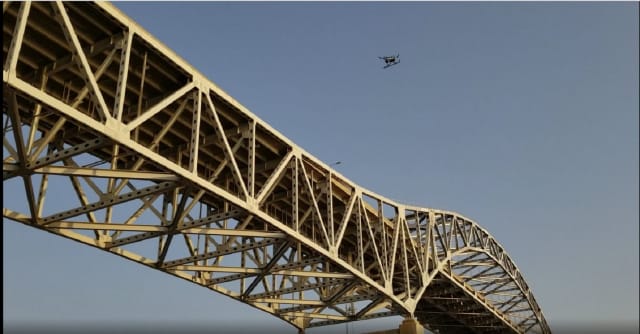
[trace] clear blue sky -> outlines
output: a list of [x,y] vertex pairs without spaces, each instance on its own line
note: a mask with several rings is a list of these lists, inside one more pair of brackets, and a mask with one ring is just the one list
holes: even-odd
[[[246,107],[303,148],[327,163],[342,161],[335,169],[356,183],[396,201],[459,212],[483,225],[505,247],[530,285],[553,330],[577,325],[638,324],[639,263],[638,3],[527,3],[328,2],[324,3],[151,3],[117,2],[117,6]],[[215,327],[228,325],[240,332],[259,325],[295,334],[295,330],[279,320],[221,295],[95,249],[5,220],[3,224],[3,324],[22,322],[85,322],[197,323]],[[353,323],[355,332],[398,327],[398,318]],[[400,53],[401,63],[384,71],[378,56]],[[344,324],[331,330],[344,333]],[[323,334],[331,329],[309,330]]]

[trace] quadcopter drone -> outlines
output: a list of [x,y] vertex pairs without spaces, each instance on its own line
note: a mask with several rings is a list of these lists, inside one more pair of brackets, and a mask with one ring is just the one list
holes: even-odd
[[392,66],[397,64],[400,63],[399,56],[399,54],[398,54],[394,56],[389,56],[377,57],[380,59],[384,61],[385,62],[385,66],[382,68],[385,69]]

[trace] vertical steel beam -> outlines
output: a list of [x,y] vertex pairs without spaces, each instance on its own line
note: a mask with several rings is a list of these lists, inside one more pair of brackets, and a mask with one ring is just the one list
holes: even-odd
[[357,194],[356,199],[356,203],[358,203],[357,208],[357,228],[356,233],[357,243],[358,261],[359,265],[358,269],[364,274],[366,274],[365,270],[364,257],[363,235],[362,222],[362,216],[361,193],[355,193],[354,191],[354,196]]
[[240,186],[244,195],[245,200],[250,198],[244,181],[231,148],[226,137],[225,132],[214,105],[211,99],[209,92],[205,92],[206,96],[213,118],[216,131],[218,138],[223,144],[223,150],[226,156],[228,157],[232,167],[232,174]]
[[58,19],[67,40],[72,45],[75,50],[73,51],[77,56],[80,68],[85,72],[81,74],[85,80],[87,85],[89,85],[99,107],[100,115],[105,120],[110,119],[111,116],[104,100],[103,96],[92,71],[74,28],[67,13],[62,1],[56,1],[55,5],[53,6],[54,12]]
[[[299,179],[298,160],[295,156],[292,159],[292,182],[291,186],[292,192],[292,209],[293,225],[296,232],[299,232],[299,186],[298,177]],[[297,256],[300,256],[299,252]]]
[[[22,170],[25,170],[28,162],[28,158],[23,135],[22,124],[22,120],[18,109],[17,94],[12,88],[8,91],[3,92],[3,100],[7,94],[9,101],[8,109],[9,117],[12,124],[12,132],[14,136],[18,160],[18,164]],[[31,215],[31,223],[36,224],[39,218],[37,214],[35,195],[33,189],[33,185],[31,179],[31,175],[25,174],[22,177],[29,208]]]
[[193,115],[192,115],[190,147],[189,164],[189,171],[197,176],[198,158],[200,131],[200,126],[202,103],[202,93],[200,89],[198,89],[196,95],[197,95],[194,101]]
[[253,118],[250,121],[247,142],[248,140],[248,148],[247,146],[248,153],[248,157],[247,184],[247,188],[250,198],[255,198],[255,179],[256,147],[256,122]]
[[335,254],[337,254],[337,249],[335,249],[335,242],[334,223],[333,208],[332,173],[331,169],[329,169],[327,178],[326,193],[327,199],[327,203],[326,207],[327,215],[326,224],[328,225],[329,243],[329,249]]
[[[7,57],[4,64],[3,69],[8,72],[9,76],[16,76],[16,69],[19,57],[20,49],[21,49],[28,18],[31,3],[30,1],[20,2],[20,8],[18,13],[17,20],[13,33],[13,37],[10,44]],[[6,9],[7,2],[5,2],[2,7]]]
[[113,111],[114,111],[115,115],[113,115],[117,121],[121,122],[124,105],[124,100],[126,93],[127,86],[131,52],[133,37],[134,33],[132,28],[130,26],[127,32],[127,37],[121,43],[121,51],[119,69],[117,85]]
[[[42,107],[42,103],[36,103],[33,119],[30,128],[28,140],[26,148],[26,152],[31,152],[35,139],[35,135],[38,130],[38,126],[40,118]],[[41,91],[45,89],[48,77],[46,68],[41,70],[40,87]],[[33,157],[37,159],[37,156]],[[27,154],[30,155],[30,153]]]
[[[144,89],[145,85],[147,66],[148,52],[145,50],[143,57],[141,75],[139,88],[139,92],[137,104],[136,115],[136,121],[139,119],[142,113],[144,93]],[[133,137],[134,141],[138,142],[139,132],[139,128],[128,123],[128,129],[131,130],[134,126],[135,128]]]

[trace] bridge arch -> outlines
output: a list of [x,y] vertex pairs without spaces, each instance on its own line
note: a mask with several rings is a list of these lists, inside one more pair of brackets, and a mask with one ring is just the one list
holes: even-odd
[[[20,185],[26,206],[3,207],[4,218],[83,243],[202,286],[269,313],[300,329],[394,315],[415,315],[428,327],[447,330],[549,332],[546,322],[522,276],[499,243],[475,223],[455,213],[403,205],[358,186],[311,155],[257,117],[109,3],[80,4],[53,2],[3,2],[4,59],[3,80],[3,183]],[[69,193],[66,207],[52,206],[47,199]],[[512,315],[528,304],[525,320]],[[504,301],[501,294],[515,291]]]

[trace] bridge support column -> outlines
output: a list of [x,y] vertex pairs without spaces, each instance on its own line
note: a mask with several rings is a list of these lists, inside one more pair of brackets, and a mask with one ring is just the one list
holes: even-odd
[[405,318],[401,324],[398,329],[380,331],[365,333],[366,334],[424,334],[425,331],[423,327],[416,319],[412,318]]
[[422,325],[414,318],[405,318],[399,327],[398,332],[400,334],[424,334],[425,331]]

